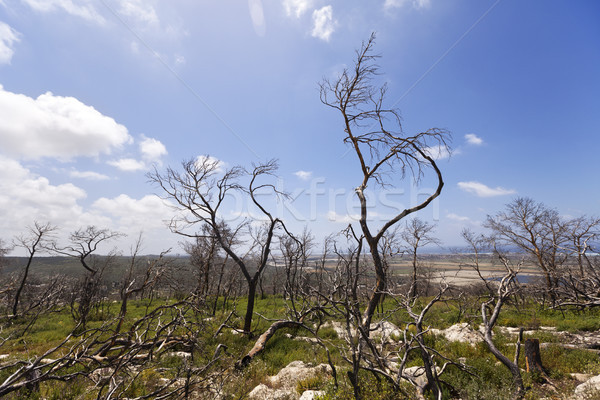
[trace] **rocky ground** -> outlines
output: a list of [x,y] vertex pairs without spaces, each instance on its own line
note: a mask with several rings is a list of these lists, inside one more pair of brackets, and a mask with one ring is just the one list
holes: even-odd
[[[300,361],[294,361],[280,371],[277,375],[269,377],[266,382],[254,388],[249,395],[249,399],[282,400],[310,400],[323,392],[312,390],[299,391],[298,382],[306,380],[312,377],[324,376],[330,378],[331,370],[329,365],[323,364],[312,366]],[[560,332],[553,327],[541,327],[537,329],[523,332],[533,336],[537,333],[549,333],[559,339],[552,343],[539,343],[542,348],[551,344],[571,348],[586,349],[590,351],[600,353],[600,332],[584,332],[580,333]],[[443,336],[449,341],[457,341],[475,345],[483,340],[483,334],[466,323],[454,325],[446,329],[430,329],[431,333]],[[600,391],[600,376],[574,373],[571,377],[580,382],[576,387],[573,393],[565,398],[575,400],[586,400],[594,398]],[[374,332],[373,337],[382,342],[387,342],[401,337],[401,330],[392,323],[386,321],[373,326]],[[348,335],[343,324],[336,322],[329,322],[327,326],[332,327],[341,339]],[[505,334],[517,336],[520,329],[507,327],[496,328]],[[306,337],[293,337],[297,340],[313,340]]]

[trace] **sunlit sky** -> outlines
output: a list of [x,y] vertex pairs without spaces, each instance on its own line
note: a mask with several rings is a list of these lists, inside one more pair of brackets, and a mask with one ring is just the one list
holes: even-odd
[[[436,234],[447,247],[460,244],[459,232],[466,226],[479,231],[483,221],[517,196],[527,196],[547,204],[566,216],[599,215],[600,45],[600,2],[593,0],[489,0],[471,1],[449,0],[291,0],[207,1],[171,0],[0,0],[0,238],[9,241],[36,220],[58,225],[62,237],[81,226],[94,225],[129,234],[117,244],[124,253],[143,230],[145,253],[156,253],[171,247],[180,254],[179,238],[164,226],[173,211],[155,196],[161,192],[145,177],[154,164],[160,170],[204,154],[230,165],[250,165],[273,158],[279,159],[277,185],[293,196],[286,204],[269,203],[296,233],[307,225],[318,239],[347,225],[358,212],[353,192],[362,177],[354,154],[345,146],[341,116],[319,101],[318,84],[323,78],[333,79],[354,60],[354,50],[375,31],[381,82],[389,84],[387,104],[400,109],[404,133],[411,134],[438,126],[453,133],[453,155],[438,159],[446,184],[440,199],[417,216],[438,224]],[[396,186],[385,189],[370,187],[372,226],[433,191],[435,181],[427,178],[416,188],[408,180],[391,179]],[[243,200],[222,215],[228,219],[256,214]]]

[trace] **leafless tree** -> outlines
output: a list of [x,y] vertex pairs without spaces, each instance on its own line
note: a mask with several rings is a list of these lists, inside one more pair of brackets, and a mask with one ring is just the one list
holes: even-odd
[[485,226],[493,231],[494,235],[510,246],[515,246],[520,250],[531,256],[544,275],[547,289],[554,298],[555,290],[559,284],[559,277],[558,270],[565,260],[567,253],[561,249],[566,245],[568,238],[567,234],[568,223],[560,217],[557,211],[549,208],[542,203],[538,203],[529,198],[520,197],[505,206],[505,211],[500,212],[493,216],[488,216]]
[[585,277],[588,273],[595,274],[589,255],[593,247],[600,236],[600,218],[594,217],[587,217],[583,216],[570,221],[568,234],[570,239],[570,244],[566,247],[570,248],[575,255],[576,260],[576,264],[578,268],[580,277]]
[[502,308],[510,298],[518,292],[519,288],[518,282],[516,278],[522,264],[522,261],[515,266],[512,263],[505,255],[498,251],[494,243],[494,253],[502,263],[505,269],[505,273],[497,286],[496,293],[490,292],[490,299],[481,304],[481,313],[484,331],[484,340],[489,350],[510,372],[513,378],[513,382],[514,392],[513,397],[515,400],[524,398],[525,390],[518,361],[520,352],[520,345],[521,333],[519,336],[519,340],[516,347],[515,356],[512,361],[500,351],[496,346],[493,340],[493,329],[499,318]]
[[197,297],[205,299],[209,292],[212,269],[218,254],[219,245],[215,237],[211,234],[209,225],[202,225],[200,235],[194,238],[194,242],[185,242],[182,247],[190,257],[190,264],[194,267],[198,277],[198,281],[196,291]]
[[101,281],[103,271],[109,267],[114,261],[116,255],[113,251],[109,252],[107,256],[100,258],[95,254],[101,244],[124,236],[124,234],[106,229],[102,229],[95,226],[88,226],[85,228],[81,228],[71,233],[67,245],[60,245],[55,241],[51,242],[48,248],[52,253],[78,259],[81,265],[85,269],[86,274],[78,284],[77,289],[73,291],[71,299],[71,309],[74,320],[81,322],[81,329],[85,331],[87,318],[94,305],[98,292]]
[[483,260],[483,253],[491,249],[492,238],[486,236],[482,234],[477,234],[469,229],[463,229],[461,232],[461,236],[467,244],[468,249],[470,253],[469,262],[465,264],[461,264],[461,268],[466,266],[474,270],[477,274],[481,282],[489,293],[493,292],[493,290],[488,279],[482,275],[482,269],[481,264]]
[[[385,84],[379,87],[373,82],[379,73],[376,62],[377,56],[372,53],[376,35],[372,34],[368,41],[359,49],[353,67],[345,69],[335,81],[324,79],[320,85],[320,99],[325,104],[341,113],[344,132],[344,142],[350,146],[356,155],[362,175],[362,180],[355,191],[360,202],[361,214],[359,223],[366,242],[369,248],[377,280],[376,285],[362,318],[363,327],[368,329],[372,317],[386,290],[387,279],[379,247],[379,243],[390,228],[407,216],[424,208],[440,195],[444,183],[435,158],[436,154],[450,151],[447,144],[451,137],[447,131],[435,128],[413,135],[406,135],[402,132],[399,111],[384,107],[384,101],[387,89]],[[392,183],[390,176],[406,177],[407,172],[418,182],[429,168],[433,170],[437,178],[437,189],[422,202],[400,212],[378,228],[369,225],[368,220],[369,209],[365,192],[369,184],[384,186]]]
[[13,318],[18,316],[18,307],[21,294],[25,286],[34,257],[37,252],[44,248],[50,238],[49,236],[57,229],[48,223],[42,223],[35,221],[33,226],[28,228],[28,233],[23,235],[18,236],[15,240],[15,246],[23,248],[27,252],[28,258],[18,287],[15,294],[12,309]]
[[94,260],[93,255],[98,249],[99,245],[126,235],[107,229],[101,229],[95,226],[88,226],[85,228],[81,228],[71,233],[69,237],[69,244],[64,246],[59,246],[56,242],[52,243],[50,250],[54,253],[61,255],[79,259],[82,266],[86,270],[93,276],[98,272],[98,267],[94,265]]
[[566,236],[568,240],[558,249],[571,257],[561,272],[561,285],[559,289],[560,299],[557,306],[593,307],[600,306],[600,258],[595,254],[600,236],[600,218],[583,216],[567,221]]
[[306,287],[310,279],[310,275],[307,270],[308,266],[308,260],[313,244],[313,237],[306,228],[297,239],[286,235],[279,239],[281,256],[285,273],[284,296],[289,302],[292,314],[291,319],[297,319],[299,314],[298,302],[306,301]]
[[409,296],[412,298],[416,297],[418,293],[417,282],[417,276],[419,264],[418,261],[418,252],[419,248],[432,244],[440,244],[439,240],[433,236],[435,225],[431,224],[416,217],[407,222],[401,234],[401,236],[407,246],[407,252],[411,257],[412,277]]
[[[260,195],[266,192],[278,196],[285,195],[269,183],[261,183],[262,179],[274,176],[279,164],[274,160],[254,165],[250,172],[238,166],[223,170],[219,161],[207,156],[192,160],[182,162],[183,172],[169,168],[163,173],[155,171],[149,175],[150,180],[162,188],[167,199],[174,200],[180,214],[172,219],[170,226],[173,232],[193,238],[199,235],[189,232],[190,227],[198,225],[208,225],[211,233],[225,252],[238,267],[246,280],[248,295],[248,300],[243,329],[247,334],[251,334],[252,322],[256,292],[259,280],[269,261],[276,230],[281,229],[289,234],[282,220],[274,216],[259,200]],[[259,213],[264,222],[258,230],[251,235],[250,252],[233,245],[228,239],[228,232],[240,232],[242,228],[248,226],[247,219],[235,227],[229,227],[219,216],[228,195],[239,192],[248,197]],[[243,185],[240,180],[245,177],[249,178],[247,185]]]

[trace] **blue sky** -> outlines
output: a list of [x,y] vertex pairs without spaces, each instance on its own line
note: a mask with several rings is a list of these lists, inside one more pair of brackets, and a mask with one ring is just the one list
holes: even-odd
[[[354,60],[354,51],[373,31],[377,32],[376,53],[380,54],[381,80],[389,85],[388,105],[399,108],[407,135],[437,126],[452,131],[454,155],[438,160],[447,184],[440,198],[418,216],[437,223],[437,235],[448,246],[460,244],[459,232],[464,226],[478,230],[486,215],[495,213],[516,196],[527,196],[558,209],[564,216],[597,215],[600,201],[598,181],[600,113],[600,4],[596,1],[525,1],[393,0],[361,1],[293,0],[205,1],[171,0],[0,0],[0,237],[8,241],[36,220],[60,226],[60,235],[91,224],[129,234],[119,245],[124,252],[142,230],[145,238],[145,252],[154,253],[176,245],[180,239],[164,227],[173,212],[155,196],[160,193],[144,177],[151,167],[177,166],[182,160],[209,154],[230,167],[279,158],[278,184],[296,199],[277,210],[295,232],[307,225],[318,238],[343,228],[357,212],[352,189],[359,184],[360,173],[356,160],[343,143],[341,117],[319,102],[318,84],[324,77],[332,79]],[[375,226],[395,211],[432,191],[434,181],[425,179],[417,189],[407,180],[384,192],[372,187],[372,222]],[[240,199],[224,217],[253,214],[253,210]]]

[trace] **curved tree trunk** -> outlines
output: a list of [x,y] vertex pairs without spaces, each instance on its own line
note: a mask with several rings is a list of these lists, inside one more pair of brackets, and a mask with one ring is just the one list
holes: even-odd
[[244,325],[243,330],[245,334],[249,335],[251,332],[253,313],[254,306],[255,302],[257,283],[256,279],[251,279],[248,283],[248,299],[244,321]]

